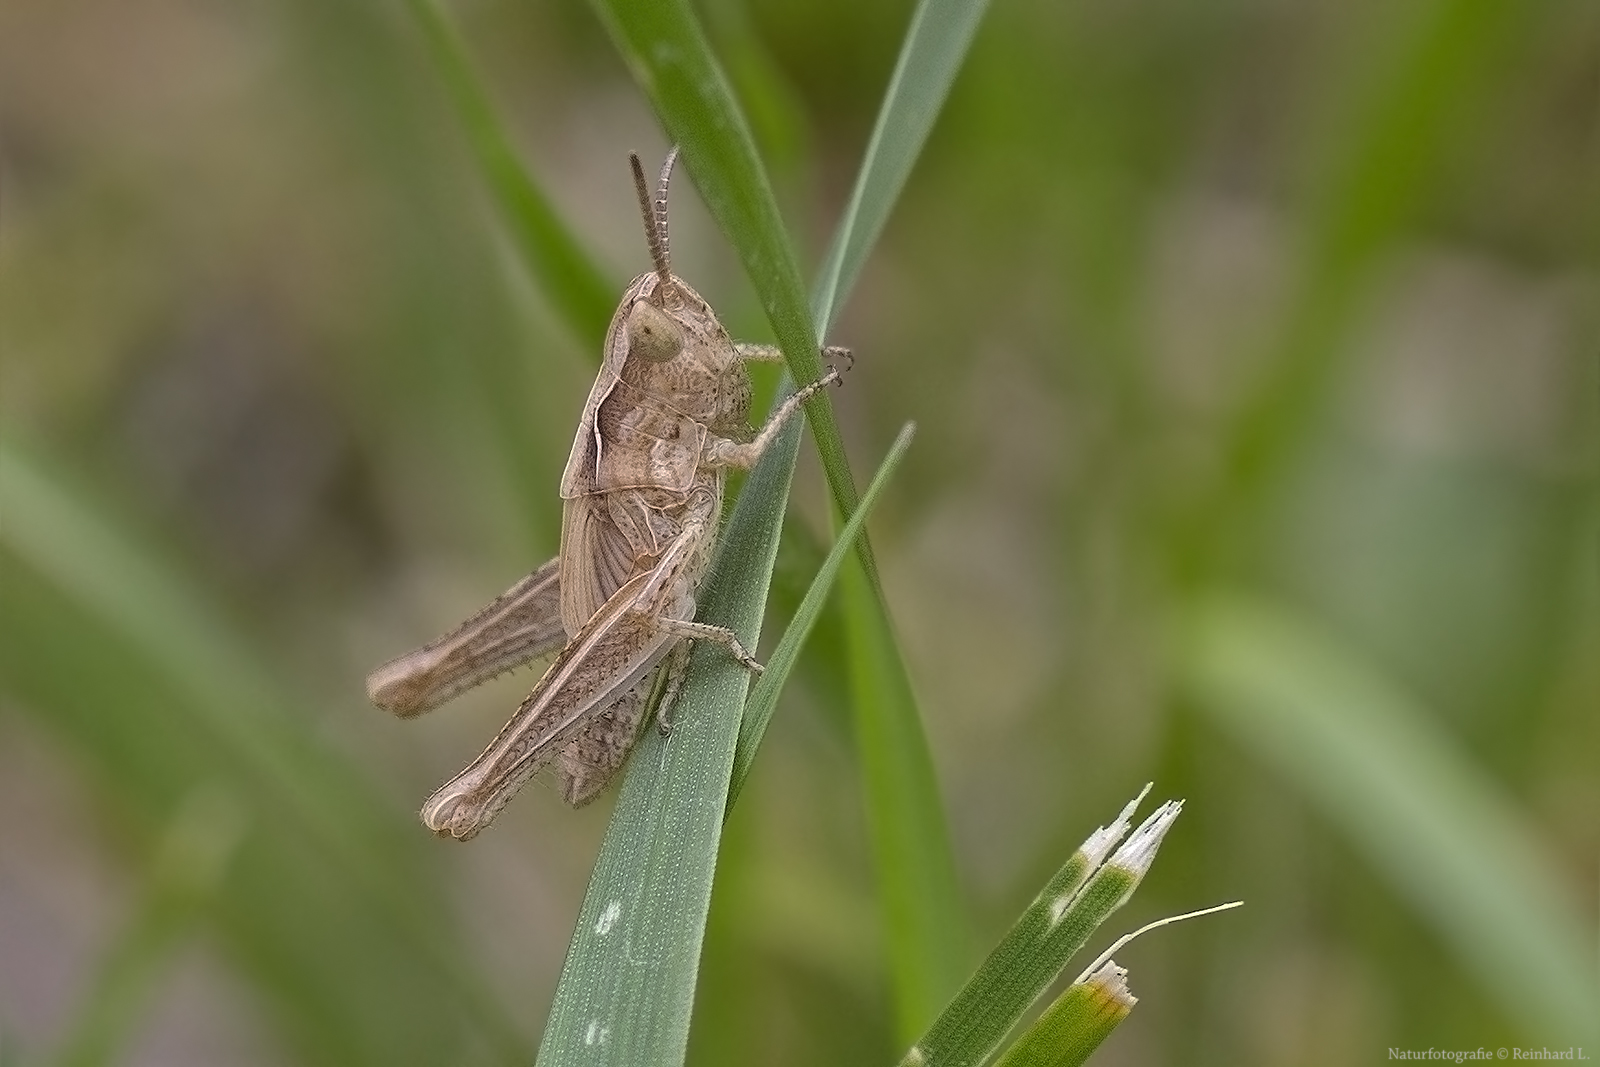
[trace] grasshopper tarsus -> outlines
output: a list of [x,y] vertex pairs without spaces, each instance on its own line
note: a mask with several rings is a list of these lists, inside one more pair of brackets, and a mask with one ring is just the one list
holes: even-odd
[[[842,386],[842,375],[849,372],[854,367],[855,357],[852,349],[844,346],[828,345],[822,349],[823,356],[830,364],[830,369],[836,371],[836,375],[833,379],[833,383]],[[845,365],[841,369],[836,365],[841,362]]]

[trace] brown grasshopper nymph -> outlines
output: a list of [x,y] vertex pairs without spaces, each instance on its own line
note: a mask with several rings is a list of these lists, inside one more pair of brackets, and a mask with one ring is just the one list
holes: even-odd
[[[434,832],[464,840],[478,833],[531,776],[559,756],[564,799],[577,806],[599,794],[620,766],[652,713],[665,727],[687,666],[690,641],[713,640],[754,672],[762,668],[729,630],[696,622],[696,595],[715,546],[728,468],[750,469],[803,401],[841,376],[836,368],[788,398],[754,436],[747,425],[751,393],[745,362],[782,359],[775,347],[732,343],[709,304],[670,270],[666,196],[677,149],[663,164],[653,201],[637,156],[630,159],[654,268],[629,284],[607,333],[601,369],[584,407],[561,485],[564,510],[560,553],[450,633],[375,670],[366,681],[372,702],[403,717],[423,713],[489,678],[560,649],[554,661],[485,752],[425,801],[421,818]],[[846,349],[828,348],[827,356],[849,360]]]

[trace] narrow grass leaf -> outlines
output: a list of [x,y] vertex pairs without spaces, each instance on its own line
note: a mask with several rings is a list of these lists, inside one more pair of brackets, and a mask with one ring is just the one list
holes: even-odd
[[1079,1067],[1130,1012],[1137,1002],[1126,985],[1126,970],[1108,962],[1086,980],[1072,985],[1060,995],[996,1062],[995,1067]]
[[[953,857],[934,770],[913,691],[878,578],[869,540],[861,539],[861,551],[845,566],[842,589],[855,722],[888,946],[899,1036],[908,1041],[932,1018],[966,973],[968,940]],[[986,6],[983,0],[922,0],[915,9],[848,203],[821,270],[811,301],[815,320],[824,335],[851,290],[870,251],[882,231],[961,66]]]
[[784,685],[812,628],[823,610],[839,570],[864,527],[868,515],[908,447],[914,434],[914,424],[908,423],[899,434],[862,497],[860,505],[840,532],[765,666],[765,670],[753,688],[743,713],[728,800],[730,812],[742,788]]
[[885,931],[898,1037],[907,1041],[924,1027],[967,973],[969,942],[945,818],[932,761],[891,624],[858,555],[850,557],[839,580],[850,656],[848,667],[857,747],[861,763],[867,819]]
[[712,0],[697,7],[707,28],[709,38],[745,111],[761,154],[779,184],[800,170],[811,157],[812,128],[805,104],[793,80],[762,37],[749,5],[740,0]]
[[545,193],[525,167],[457,31],[437,0],[409,0],[410,7],[462,122],[484,180],[505,219],[513,244],[533,279],[587,351],[598,352],[616,305],[617,289],[566,226]]
[[839,307],[850,292],[869,253],[879,237],[945,101],[988,4],[987,0],[921,0],[914,13],[865,153],[861,169],[815,287],[812,308],[819,330],[825,337]]
[[[934,770],[913,691],[878,578],[869,540],[861,539],[861,551],[845,566],[842,587],[854,715],[889,953],[899,1036],[908,1041],[932,1018],[966,973],[968,940],[953,857]],[[881,233],[960,68],[986,6],[982,0],[923,0],[914,12],[851,195],[813,293],[813,314],[824,336],[858,277],[863,263]]]
[[1600,986],[1593,967],[1592,938],[1523,817],[1490,779],[1433,724],[1436,718],[1362,658],[1286,609],[1238,596],[1217,596],[1195,605],[1186,623],[1181,679],[1219,725],[1295,785],[1330,820],[1340,826],[1478,978],[1485,991],[1554,1045],[1593,1040]]

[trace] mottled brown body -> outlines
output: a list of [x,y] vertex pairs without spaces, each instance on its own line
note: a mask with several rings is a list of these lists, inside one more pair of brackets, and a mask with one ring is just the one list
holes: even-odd
[[803,400],[840,377],[836,369],[787,400],[753,438],[747,424],[751,388],[744,361],[781,358],[774,348],[733,344],[708,304],[668,268],[665,194],[675,151],[664,165],[653,210],[637,158],[632,160],[655,269],[630,283],[606,336],[602,368],[586,402],[561,485],[564,508],[561,553],[449,634],[374,671],[367,683],[373,702],[404,717],[420,714],[490,677],[560,648],[555,660],[482,756],[432,794],[422,809],[423,822],[437,833],[465,840],[480,831],[530,776],[558,756],[564,799],[577,806],[597,796],[619,768],[652,712],[664,725],[686,670],[690,640],[713,639],[753,671],[761,669],[730,631],[695,622],[695,592],[711,563],[728,467],[750,468]]
[[[713,451],[737,438],[747,438],[750,383],[741,356],[706,302],[675,275],[666,284],[652,272],[631,283],[609,331],[603,366],[584,409],[561,486],[564,508],[561,556],[561,609],[563,622],[572,633],[631,576],[655,565],[665,548],[681,533],[683,514],[692,493],[710,494],[712,510],[719,514],[727,465]],[[654,358],[630,357],[634,337],[648,334]]]

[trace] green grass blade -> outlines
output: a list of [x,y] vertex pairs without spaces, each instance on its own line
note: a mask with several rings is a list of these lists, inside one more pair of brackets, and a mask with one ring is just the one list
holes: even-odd
[[[750,677],[722,648],[697,646],[668,738],[648,729],[629,760],[618,802],[591,879],[563,969],[538,1056],[541,1067],[575,1064],[676,1064],[684,1057],[729,782]],[[802,425],[797,419],[788,425],[747,482],[703,592],[699,620],[733,628],[750,648],[757,640]]]
[[482,176],[506,222],[512,241],[526,268],[577,338],[597,355],[615,308],[619,290],[566,226],[548,198],[520,160],[515,147],[456,30],[437,0],[409,0],[409,5],[464,126]]
[[959,71],[987,6],[987,0],[921,0],[915,11],[871,135],[857,180],[815,287],[812,306],[816,324],[825,337],[839,307],[850,292],[869,253],[879,237]]
[[698,7],[714,49],[726,71],[747,116],[755,138],[769,170],[781,185],[785,177],[796,174],[812,156],[810,117],[790,76],[758,31],[750,6],[741,0],[712,0]]
[[859,508],[842,529],[785,631],[766,663],[766,669],[753,688],[743,713],[728,800],[730,811],[742,788],[784,685],[811,630],[821,613],[837,575],[878,497],[901,460],[914,434],[914,424],[908,423],[897,437],[862,497]]
[[1083,982],[1074,984],[1062,993],[996,1062],[995,1067],[1079,1067],[1128,1014],[1136,1002],[1124,983],[1125,972],[1109,963]]
[[[956,872],[937,783],[918,708],[876,572],[868,540],[861,539],[861,551],[846,564],[842,584],[854,717],[893,982],[898,1035],[909,1042],[933,1017],[966,975],[968,940]],[[899,195],[954,80],[986,6],[981,0],[923,0],[914,12],[856,182],[813,293],[812,310],[824,334],[854,284]]]
[[1476,975],[1486,991],[1552,1044],[1592,1041],[1600,992],[1593,966],[1592,940],[1530,829],[1495,785],[1432,724],[1433,716],[1361,659],[1285,610],[1243,598],[1219,597],[1200,603],[1187,622],[1182,680],[1218,724],[1279,772],[1346,833]]
[[[159,828],[194,789],[214,788],[245,812],[249,828],[214,906],[223,943],[275,1006],[286,1029],[316,1063],[387,1063],[417,1048],[446,1055],[464,1021],[505,1055],[516,1055],[523,1042],[449,939],[443,900],[424,868],[410,825],[390,817],[357,768],[312,740],[247,644],[200,592],[138,545],[115,518],[91,506],[56,475],[11,443],[0,443],[0,563],[7,595],[0,602],[0,679],[19,705],[36,712],[90,762],[131,824]],[[334,959],[325,950],[331,942],[343,947]]]
[[850,652],[849,676],[868,823],[878,881],[894,997],[897,1036],[908,1041],[921,1031],[967,974],[969,940],[950,843],[933,764],[891,624],[858,555],[853,555],[842,570],[841,597]]

